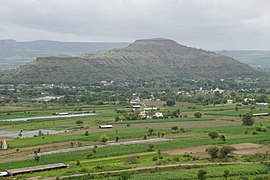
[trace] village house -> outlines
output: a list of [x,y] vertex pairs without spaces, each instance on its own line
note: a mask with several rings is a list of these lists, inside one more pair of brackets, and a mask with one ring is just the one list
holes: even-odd
[[159,112],[157,112],[153,115],[158,118],[163,118],[163,113]]

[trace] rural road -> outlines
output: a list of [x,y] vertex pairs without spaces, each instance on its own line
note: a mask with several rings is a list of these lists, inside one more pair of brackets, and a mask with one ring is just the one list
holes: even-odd
[[[170,141],[173,139],[161,138],[152,138],[154,139],[138,140],[129,141],[119,142],[114,142],[108,143],[104,145],[96,145],[96,147],[102,147],[111,146],[129,145],[139,144],[148,143],[162,142],[166,141]],[[53,151],[45,152],[38,153],[39,156],[55,154],[60,153],[64,153],[68,152],[79,151],[88,149],[92,149],[95,148],[95,146],[93,145],[89,146],[87,146],[72,148],[62,149]],[[34,155],[35,154],[31,154],[27,156],[33,157]]]

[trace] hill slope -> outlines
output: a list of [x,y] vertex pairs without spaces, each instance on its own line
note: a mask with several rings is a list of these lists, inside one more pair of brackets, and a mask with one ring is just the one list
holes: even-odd
[[102,50],[106,50],[116,48],[120,48],[125,47],[130,43],[126,43],[92,42],[64,42],[52,41],[40,40],[36,41],[18,42],[14,40],[0,40],[0,68],[3,69],[18,67],[21,65],[25,65],[28,62],[37,57],[46,56],[52,56],[52,55],[56,56],[60,55],[71,56],[78,56],[87,53],[91,53],[96,52]]
[[244,76],[253,76],[258,73],[247,65],[239,62],[229,57],[206,51],[199,49],[192,48],[181,45],[172,40],[164,39],[148,39],[144,40],[138,40],[131,44],[125,48],[107,51],[94,54],[82,57],[49,57],[37,58],[35,61],[15,70],[5,72],[2,79],[10,81],[27,82],[38,82],[71,83],[84,83],[86,84],[103,80],[107,80],[122,81],[138,79],[145,79],[149,80],[157,78],[200,78],[222,78]]
[[259,70],[263,70],[269,72],[270,70],[270,51],[268,50],[226,50],[222,51],[218,51],[218,53],[231,57],[239,61],[247,64]]

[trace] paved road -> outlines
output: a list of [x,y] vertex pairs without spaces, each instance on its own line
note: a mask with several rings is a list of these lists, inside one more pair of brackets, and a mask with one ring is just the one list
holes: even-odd
[[[117,142],[108,143],[104,145],[97,145],[97,147],[115,146],[126,145],[132,145],[137,144],[150,143],[159,142],[170,141],[173,139],[161,138],[155,138],[151,139],[141,140],[137,140],[121,142],[115,143]],[[91,146],[87,146],[72,148],[63,149],[52,151],[46,152],[42,152],[37,155],[43,156],[44,155],[48,155],[60,153],[64,153],[68,152],[79,151],[88,149],[92,149],[96,147],[93,145]],[[35,155],[33,154],[28,155],[32,157]]]

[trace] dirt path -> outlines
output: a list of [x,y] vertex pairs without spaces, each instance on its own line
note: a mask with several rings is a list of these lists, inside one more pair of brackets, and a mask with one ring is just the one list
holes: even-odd
[[[217,162],[213,163],[209,162],[210,163],[194,163],[176,164],[170,164],[166,165],[150,166],[140,167],[128,169],[118,170],[107,171],[101,172],[94,172],[90,174],[96,174],[96,175],[112,173],[127,172],[137,171],[148,170],[159,168],[159,169],[164,168],[182,167],[187,167],[200,166],[217,165],[224,165],[249,164],[254,164],[254,162]],[[88,174],[73,174],[75,175],[63,176],[59,177],[59,179],[67,178],[72,177],[79,177],[87,175]],[[52,180],[56,178],[54,178],[44,178],[47,180]],[[261,162],[257,162],[255,163],[259,163]],[[36,178],[38,178],[37,176]],[[32,177],[31,179],[33,179]]]

